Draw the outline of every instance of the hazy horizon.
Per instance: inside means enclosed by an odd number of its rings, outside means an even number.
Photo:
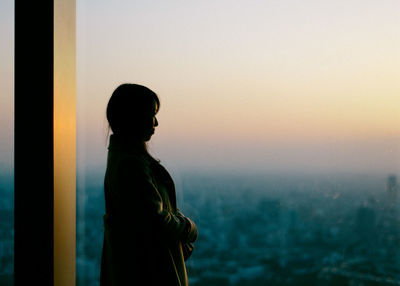
[[[150,151],[166,165],[180,172],[188,169],[275,172],[372,173],[381,174],[400,173],[400,60],[400,19],[397,12],[400,8],[399,1],[337,1],[333,2],[284,0],[278,3],[274,1],[228,1],[224,0],[189,3],[174,0],[167,3],[160,1],[141,2],[123,1],[77,1],[77,160],[79,171],[105,167],[107,126],[105,116],[107,101],[112,92],[122,82],[132,82],[147,85],[161,97],[161,108],[158,115],[159,125],[149,145]],[[0,35],[4,41],[0,50],[1,92],[0,119],[2,134],[0,149],[0,171],[5,172],[13,167],[13,1],[3,1],[1,5],[1,24]]]

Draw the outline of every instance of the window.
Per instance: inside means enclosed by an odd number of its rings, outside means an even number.
[[[149,148],[170,171],[176,183],[178,202],[182,210],[198,224],[200,236],[187,266],[190,285],[359,285],[400,283],[398,202],[399,146],[399,56],[399,1],[380,3],[352,1],[311,2],[287,1],[159,1],[153,2],[123,1],[117,2],[77,1],[78,198],[77,285],[94,285],[99,276],[104,205],[102,185],[106,161],[106,131],[105,107],[112,92],[120,83],[129,82],[144,84],[157,92],[161,99],[158,127]]]

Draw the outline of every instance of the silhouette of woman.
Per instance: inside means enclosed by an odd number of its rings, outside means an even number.
[[[176,196],[173,180],[164,167],[148,153],[146,143],[151,138],[158,123],[155,116],[159,109],[160,103],[156,94],[146,87],[134,84],[122,84],[113,93],[108,103],[107,110],[107,119],[113,133],[110,137],[107,165],[104,184],[106,211],[104,218],[104,239],[102,255],[100,286],[125,285],[189,285],[184,261],[190,256],[193,249],[192,243],[197,239],[197,229],[195,224],[181,213],[176,205]]]

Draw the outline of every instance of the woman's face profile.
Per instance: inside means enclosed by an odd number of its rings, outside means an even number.
[[[155,127],[158,126],[158,121],[156,117],[156,111],[154,111],[149,117],[146,121],[145,126],[144,135],[144,139],[145,141],[149,141],[154,133],[155,131]]]
[[[155,127],[158,126],[158,122],[155,116],[156,115],[154,115],[151,120],[151,125],[149,122],[148,128],[147,126],[145,132],[145,136],[144,140],[146,141],[148,141],[152,138],[151,137],[155,132]]]

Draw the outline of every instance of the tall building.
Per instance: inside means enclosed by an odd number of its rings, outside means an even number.
[[[386,189],[387,193],[387,196],[389,201],[392,205],[396,202],[397,198],[398,188],[397,181],[397,177],[394,175],[389,175],[387,179]]]

